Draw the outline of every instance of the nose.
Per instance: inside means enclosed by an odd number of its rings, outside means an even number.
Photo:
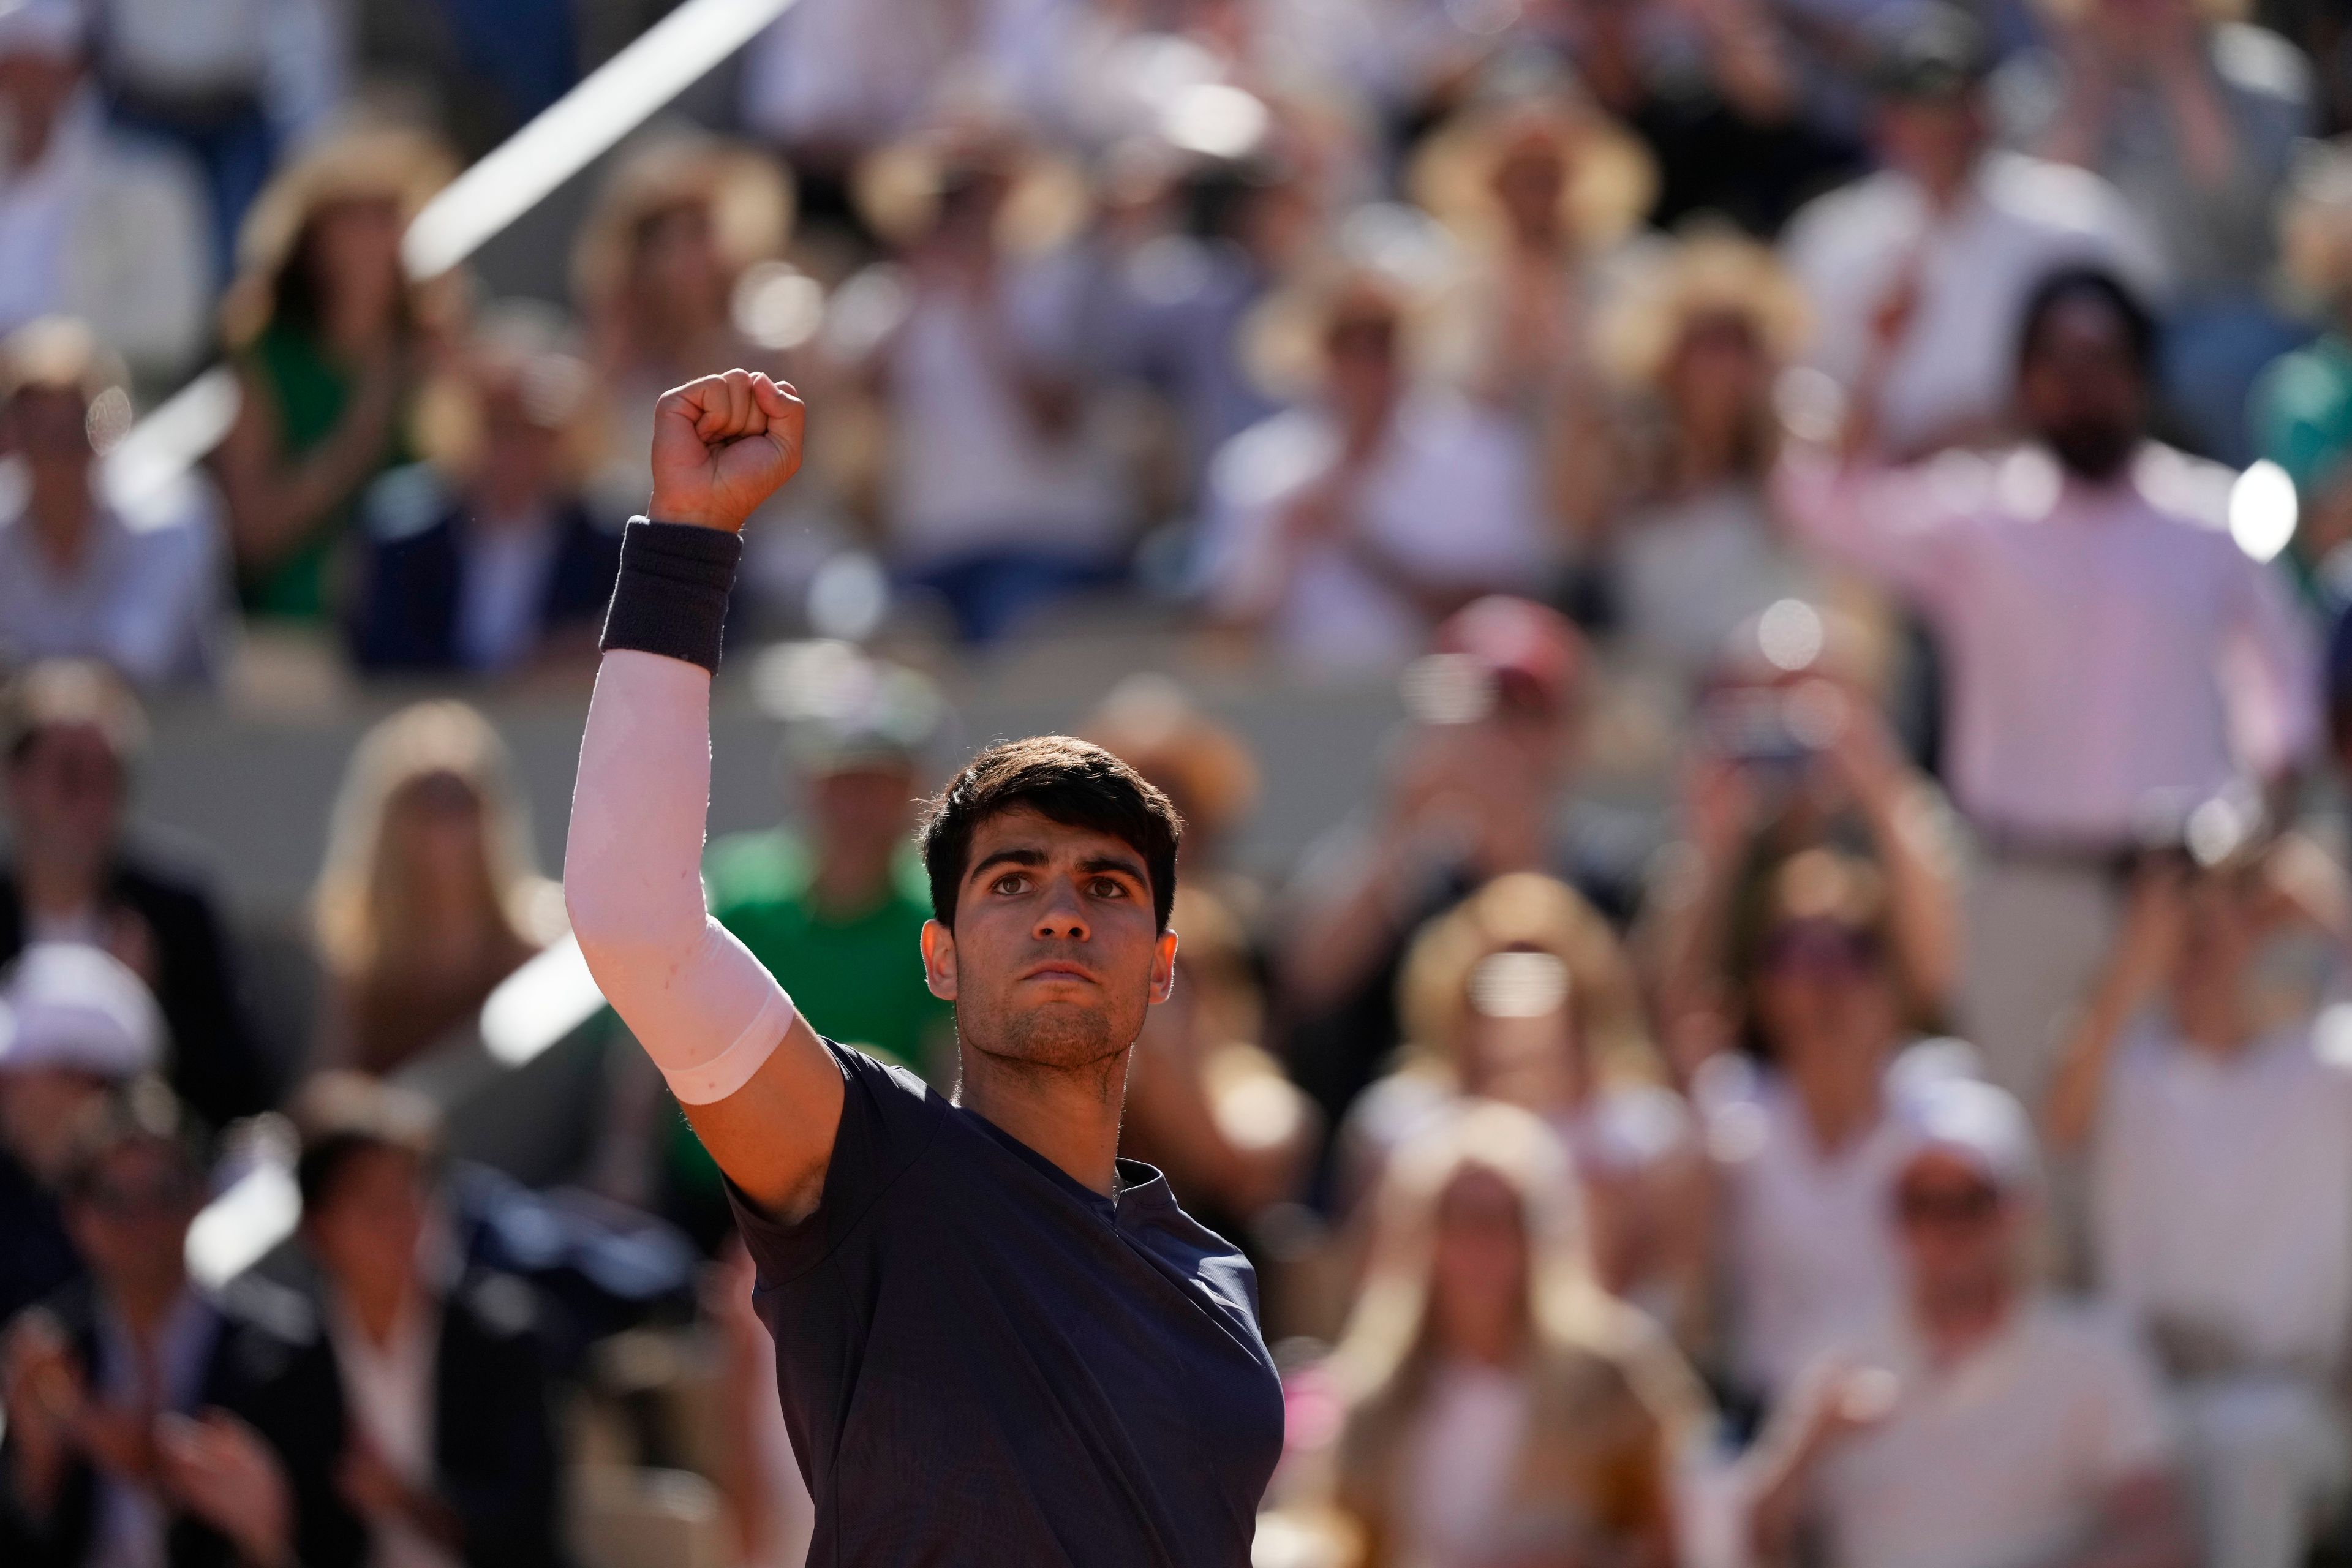
[[[1066,880],[1057,879],[1038,914],[1033,933],[1037,939],[1047,941],[1086,941],[1091,933],[1084,905],[1074,884]]]

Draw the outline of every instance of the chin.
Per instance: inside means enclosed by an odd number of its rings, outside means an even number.
[[[1047,1068],[1072,1068],[1091,1065],[1118,1055],[1130,1047],[1140,1029],[1140,1016],[1125,1029],[1108,1008],[1066,1003],[1049,1003],[1000,1016],[986,1032],[986,1044],[974,1043],[987,1055]]]

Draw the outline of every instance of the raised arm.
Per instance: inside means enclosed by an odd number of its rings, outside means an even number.
[[[667,392],[656,407],[651,521],[630,524],[583,746],[565,859],[565,896],[574,932],[600,988],[661,1069],[718,1164],[745,1194],[778,1219],[800,1219],[816,1208],[845,1092],[838,1068],[772,976],[708,913],[699,874],[709,790],[709,688],[743,521],[798,468],[805,412],[790,388],[739,369]]]

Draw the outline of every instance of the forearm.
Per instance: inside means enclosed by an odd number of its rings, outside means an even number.
[[[2076,1148],[2087,1138],[2095,1121],[2110,1061],[2122,1030],[2139,1004],[2141,988],[2134,977],[2113,966],[2096,987],[2069,1039],[2052,1082],[2044,1110],[2044,1134],[2053,1146],[2063,1151]]]
[[[1915,1003],[1932,1015],[1940,1016],[1949,1005],[1960,972],[1961,928],[1958,894],[1953,876],[1953,858],[1937,826],[1939,804],[1930,785],[1915,779],[1867,810],[1867,819],[1888,879],[1890,921],[1899,969]]]

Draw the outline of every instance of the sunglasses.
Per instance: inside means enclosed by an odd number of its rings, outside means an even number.
[[[1881,956],[1877,942],[1869,934],[1817,920],[1794,922],[1772,933],[1764,943],[1759,960],[1767,971],[1827,974],[1843,976],[1864,973],[1876,966]]]
[[[1896,1217],[1906,1228],[1953,1228],[1979,1226],[1993,1218],[2000,1207],[2000,1194],[1990,1184],[1979,1184],[1953,1187],[1906,1187],[1898,1192],[1895,1202]]]
[[[93,1181],[81,1190],[80,1201],[95,1213],[110,1219],[131,1220],[174,1214],[186,1206],[194,1193],[194,1183],[182,1176],[160,1176],[139,1182]]]

